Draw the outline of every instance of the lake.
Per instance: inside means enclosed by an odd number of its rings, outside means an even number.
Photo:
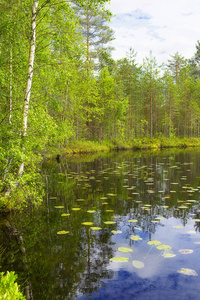
[[[19,276],[20,284],[24,285],[28,281],[32,291],[33,299],[37,300],[72,299],[113,299],[138,300],[149,299],[160,300],[170,298],[174,300],[200,299],[200,149],[154,152],[121,152],[89,156],[61,158],[61,162],[53,161],[48,161],[44,163],[42,171],[45,179],[46,191],[43,204],[36,209],[30,209],[20,214],[13,214],[11,221],[23,237],[25,252],[24,258],[19,249],[19,244],[1,230],[0,243],[5,250],[1,264],[1,270],[15,270]]]

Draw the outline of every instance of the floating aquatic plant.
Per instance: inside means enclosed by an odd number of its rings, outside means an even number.
[[[198,276],[198,275],[195,270],[190,269],[186,268],[182,268],[182,269],[178,271],[180,273],[185,275],[194,276]]]
[[[78,211],[82,209],[79,208],[72,208],[73,211]]]
[[[161,250],[170,250],[171,248],[171,246],[162,244],[156,247],[158,248],[156,249]]]
[[[182,206],[178,206],[178,208],[185,209],[189,208],[188,207],[183,205]]]
[[[110,258],[110,261],[119,262],[128,262],[129,260],[129,258],[125,257],[113,257],[115,258]]]
[[[132,219],[127,222],[134,223],[138,222],[139,221],[135,219]]]
[[[90,229],[95,231],[100,230],[102,230],[102,228],[98,227],[90,227]]]
[[[95,210],[89,210],[86,212],[91,213],[95,213],[97,211]]]
[[[193,250],[191,249],[182,249],[178,251],[181,252],[183,254],[189,254],[193,253]]]
[[[153,240],[148,242],[147,243],[147,244],[152,245],[157,245],[155,246],[161,245],[161,242],[157,240]]]
[[[130,239],[135,241],[142,240],[142,238],[137,235],[131,235]]]
[[[68,234],[69,232],[70,231],[61,230],[63,231],[59,231],[56,233],[60,235],[64,234]]]
[[[175,228],[179,228],[177,229],[184,228],[184,226],[180,225],[176,225],[171,227]]]
[[[66,217],[71,215],[68,213],[64,213],[60,215],[63,217]]]
[[[113,221],[105,221],[104,224],[111,225],[111,224],[115,224],[117,222]]]
[[[144,263],[141,261],[137,260],[133,260],[132,263],[135,268],[140,269],[144,267]]]
[[[60,209],[64,208],[64,206],[54,206],[54,208]]]
[[[114,234],[119,234],[123,232],[120,230],[112,230],[111,232]]]
[[[120,247],[119,246],[118,251],[126,253],[130,252],[134,252],[133,251],[131,248],[126,247]]]
[[[93,222],[84,222],[80,224],[84,225],[89,226],[90,226],[94,224]]]
[[[175,254],[171,253],[165,253],[161,255],[166,258],[171,258],[177,256]]]
[[[194,230],[190,230],[188,231],[187,232],[187,233],[192,234],[196,234],[196,231]]]

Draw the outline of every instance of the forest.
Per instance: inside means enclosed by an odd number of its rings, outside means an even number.
[[[185,147],[185,141],[199,144],[200,130],[200,41],[196,42],[196,51],[190,59],[186,59],[178,52],[169,54],[168,64],[158,65],[156,59],[151,51],[141,64],[137,64],[137,54],[134,50],[134,41],[132,41],[133,48],[128,49],[125,57],[118,60],[113,60],[111,42],[116,37],[109,23],[114,17],[108,8],[109,0],[73,0],[69,1],[41,0],[1,0],[0,5],[0,211],[1,215],[39,204],[43,201],[45,181],[40,170],[44,158],[50,154],[59,161],[59,154],[65,149],[81,148],[85,144],[88,152],[99,149],[113,149],[127,145],[131,148],[134,144],[140,149],[148,141],[152,143],[165,140],[165,145],[182,143]],[[0,292],[10,300],[14,294],[20,299],[25,299],[14,282],[18,276],[12,272],[5,274],[0,272],[1,281]],[[0,262],[3,251],[0,245]]]
[[[151,51],[140,66],[137,62],[137,54],[132,48],[127,50],[127,56],[116,61],[112,57],[112,48],[109,43],[114,39],[114,33],[109,24],[113,17],[107,6],[109,0],[75,0],[69,1],[41,0],[2,0],[0,4],[0,22],[1,26],[0,51],[0,199],[1,210],[5,208],[11,209],[29,200],[34,204],[41,199],[42,189],[40,174],[38,167],[42,159],[42,155],[54,148],[58,149],[70,147],[73,143],[94,142],[100,145],[132,144],[136,140],[160,138],[199,138],[200,132],[200,41],[196,45],[196,51],[191,59],[186,59],[178,52],[169,56],[168,64],[159,66]],[[15,198],[11,197],[15,192]]]

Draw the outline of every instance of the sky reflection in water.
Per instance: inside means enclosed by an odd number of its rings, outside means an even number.
[[[198,300],[200,293],[200,243],[199,223],[200,213],[200,151],[185,151],[169,152],[151,156],[145,154],[138,156],[132,152],[122,153],[100,157],[90,161],[83,157],[81,162],[62,159],[60,164],[56,162],[44,166],[47,183],[47,194],[43,206],[24,218],[18,218],[19,226],[23,226],[27,253],[31,268],[30,275],[35,299],[106,299],[135,300],[146,299],[163,300],[167,299]],[[163,245],[170,245],[170,250],[159,250],[156,245],[148,245],[148,241],[158,240]],[[116,262],[109,259],[117,257],[129,257],[129,262]],[[133,252],[125,253],[118,250],[119,246],[131,248]],[[68,233],[61,235],[56,233],[65,229]],[[91,230],[90,226],[102,228],[102,230]],[[140,237],[139,241],[131,239],[132,235]],[[176,255],[173,257],[163,257],[168,253]],[[117,223],[106,225],[106,221],[114,221]],[[111,233],[119,229],[122,233]],[[189,249],[188,255],[182,253]],[[63,212],[68,215],[62,217]],[[138,262],[134,265],[133,260]]]

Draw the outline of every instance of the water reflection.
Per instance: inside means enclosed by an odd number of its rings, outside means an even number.
[[[136,154],[132,152],[113,154],[89,160],[85,157],[81,160],[63,158],[58,162],[47,162],[43,169],[46,180],[46,196],[43,207],[27,212],[23,216],[15,216],[15,222],[24,238],[29,268],[28,273],[32,286],[34,299],[97,299],[143,299],[147,297],[158,299],[166,299],[171,295],[173,299],[198,299],[200,288],[197,284],[200,274],[199,258],[200,246],[200,209],[199,202],[200,180],[199,151],[185,151],[162,153],[155,155]],[[149,245],[148,241],[158,240],[162,245],[170,246],[169,250],[159,250],[156,245]],[[118,257],[127,257],[129,262],[116,262],[109,259]],[[129,247],[134,251],[125,253],[120,251],[119,247]],[[190,249],[189,254],[184,254],[178,250]],[[8,265],[11,258],[5,258],[4,265]],[[56,234],[62,230],[66,230],[67,234]],[[188,269],[195,271],[188,274]]]

